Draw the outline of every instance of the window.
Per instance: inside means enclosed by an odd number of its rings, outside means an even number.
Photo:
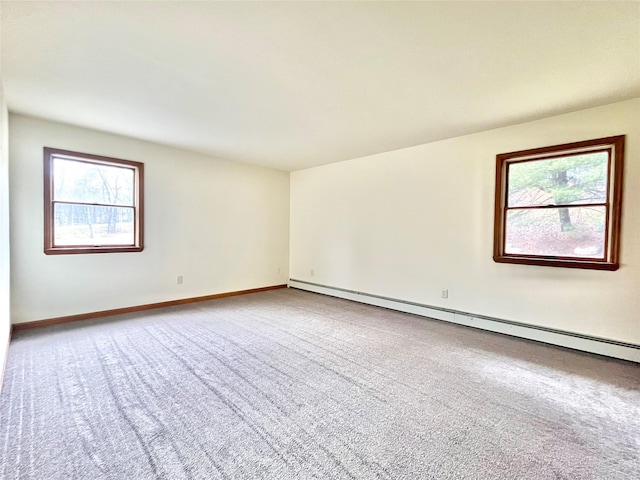
[[[49,148],[44,148],[44,254],[66,254],[128,252],[138,252],[143,250],[143,164],[136,162]]]
[[[497,262],[608,270],[617,270],[619,266],[619,253],[624,143],[624,135],[497,155],[494,245],[494,260]]]

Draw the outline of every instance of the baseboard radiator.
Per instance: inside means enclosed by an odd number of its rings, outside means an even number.
[[[448,309],[371,294],[294,279],[289,279],[288,287],[345,299],[449,322],[513,336],[606,356],[640,363],[640,345],[633,344],[538,326],[513,321]]]

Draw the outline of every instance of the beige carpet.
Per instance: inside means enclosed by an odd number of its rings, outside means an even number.
[[[371,479],[640,479],[640,366],[291,289],[279,290],[14,334],[0,402],[0,478],[5,479]]]

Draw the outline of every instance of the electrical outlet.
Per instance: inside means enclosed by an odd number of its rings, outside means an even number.
[[[279,267],[277,267],[276,272],[278,274],[282,273],[281,272],[281,268]]]
[[[441,298],[446,299],[448,298],[448,289],[442,289],[441,294]]]
[[[184,276],[181,275],[177,276],[177,283],[178,285],[182,285],[183,283],[183,277]]]
[[[310,269],[310,276],[313,277],[314,277],[315,274],[314,269]]]

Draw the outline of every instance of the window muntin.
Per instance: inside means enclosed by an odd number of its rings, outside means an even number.
[[[97,253],[142,251],[143,227],[143,163],[48,148],[44,149],[45,193],[45,254]]]
[[[618,262],[624,135],[557,146],[497,155],[494,248],[494,260],[499,262],[616,270]]]

